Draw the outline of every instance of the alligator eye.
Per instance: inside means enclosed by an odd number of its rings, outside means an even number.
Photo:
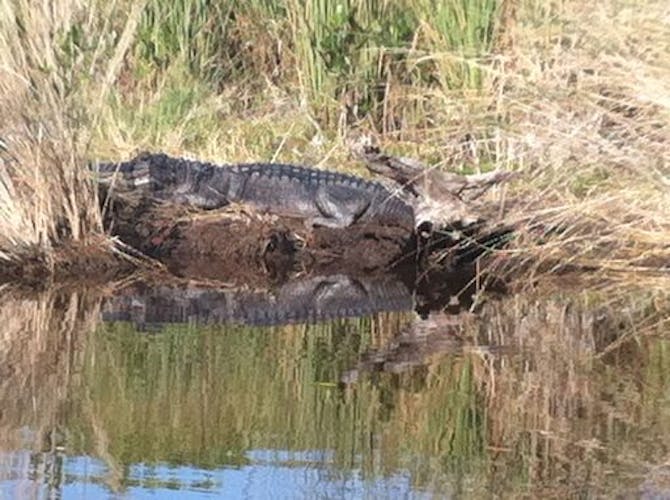
[[[291,242],[296,250],[302,250],[306,248],[307,247],[307,243],[305,239],[301,237],[296,233],[292,233],[291,237]]]

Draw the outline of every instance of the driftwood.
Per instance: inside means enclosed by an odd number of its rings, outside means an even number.
[[[515,177],[517,173],[497,171],[488,173],[465,176],[445,172],[429,167],[415,159],[391,156],[383,153],[377,146],[362,145],[354,148],[354,153],[361,158],[372,173],[382,176],[396,183],[406,201],[413,206],[415,214],[415,227],[419,228],[427,223],[431,226],[467,228],[484,220],[473,202],[480,197],[490,188]]]

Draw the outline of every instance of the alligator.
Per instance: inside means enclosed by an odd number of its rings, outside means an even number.
[[[273,163],[256,163],[220,166],[210,163],[170,157],[164,154],[144,153],[129,161],[117,163],[109,162],[90,165],[98,174],[100,183],[121,192],[135,192],[151,198],[208,210],[219,208],[234,202],[248,204],[261,211],[287,217],[303,218],[307,227],[322,226],[333,228],[345,228],[353,224],[371,222],[413,227],[414,213],[411,206],[379,183],[351,175],[299,166]]]
[[[108,322],[122,321],[133,323],[138,330],[156,330],[167,324],[176,324],[192,322],[210,324],[243,324],[253,326],[264,326],[297,323],[314,323],[338,318],[368,316],[381,311],[410,311],[413,306],[412,294],[403,283],[392,278],[354,278],[343,275],[309,277],[288,282],[275,289],[253,290],[246,288],[234,289],[188,288],[169,286],[155,286],[141,285],[123,291],[107,300],[102,309],[102,320]]]
[[[466,192],[475,192],[466,199],[471,200],[480,196],[490,187],[517,177],[517,172],[501,171],[495,171],[482,174],[463,175],[455,174],[431,168],[415,159],[403,157],[395,157],[384,153],[376,146],[364,146],[355,151],[364,160],[368,169],[373,173],[391,178],[414,196],[427,198],[452,197],[463,199]]]

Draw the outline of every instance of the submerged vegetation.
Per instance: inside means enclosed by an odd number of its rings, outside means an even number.
[[[594,9],[576,0],[561,3],[478,0],[466,2],[321,1],[203,1],[79,2],[60,0],[51,5],[24,0],[1,0],[0,9],[0,155],[0,260],[18,260],[31,256],[52,262],[54,249],[65,241],[98,239],[103,234],[95,193],[83,167],[90,158],[125,158],[140,150],[159,150],[223,162],[277,160],[352,170],[361,168],[348,154],[349,138],[361,133],[373,133],[387,149],[426,160],[432,166],[462,172],[496,169],[518,169],[523,180],[494,194],[500,201],[500,211],[519,233],[509,252],[535,265],[546,260],[549,270],[557,263],[620,270],[667,268],[670,257],[670,183],[669,26],[665,2],[657,0],[634,4],[611,0]]]

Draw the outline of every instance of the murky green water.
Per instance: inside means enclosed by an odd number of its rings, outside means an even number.
[[[670,348],[668,324],[656,297],[643,296],[605,303],[581,293],[506,298],[486,303],[474,313],[434,314],[424,321],[411,311],[378,311],[364,317],[329,319],[312,324],[234,325],[213,321],[250,308],[238,296],[202,303],[128,297],[110,307],[93,291],[66,293],[46,292],[34,297],[7,292],[0,300],[0,498],[126,496],[130,498],[183,496],[245,498],[351,498],[531,496],[570,497],[624,496],[670,498]],[[340,297],[330,287],[322,298]]]

